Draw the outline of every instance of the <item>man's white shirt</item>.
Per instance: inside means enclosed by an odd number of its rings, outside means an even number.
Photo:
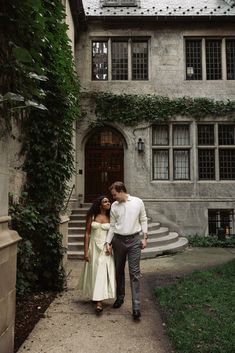
[[[116,201],[112,204],[110,214],[110,228],[106,238],[106,242],[111,243],[114,233],[122,234],[123,236],[133,234],[142,231],[143,233],[147,233],[147,218],[144,203],[140,198],[128,195],[127,201],[121,202]]]

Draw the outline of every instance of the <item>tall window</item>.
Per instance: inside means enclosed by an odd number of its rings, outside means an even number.
[[[112,44],[112,50],[111,54],[112,60],[112,80],[128,80],[128,42],[117,42],[113,41]]]
[[[187,40],[186,41],[186,47],[185,45],[186,51],[186,79],[189,80],[201,80],[202,78],[202,40],[200,39],[189,39]]]
[[[145,40],[144,42],[140,41],[133,41],[132,46],[132,79],[135,80],[147,80],[148,78],[148,44]]]
[[[111,38],[106,40],[94,41],[92,43],[92,79],[95,80],[148,80],[148,39],[132,38]],[[111,58],[110,63],[111,67],[108,67],[108,58],[109,54]]]
[[[189,125],[181,124],[171,124],[169,125],[157,125],[153,126],[152,133],[153,159],[153,179],[158,180],[190,180],[190,142]]]
[[[226,53],[227,71],[227,79],[230,80],[235,80],[235,39],[227,39],[226,42]]]
[[[108,78],[108,42],[106,41],[93,41],[92,44],[92,79],[95,80],[107,80]]]
[[[221,46],[221,40],[214,39],[214,40],[210,39],[206,40],[206,61],[207,79],[210,80],[217,80],[222,79],[222,67]]]
[[[235,124],[198,124],[197,132],[198,138],[198,175],[200,180],[235,180]]]
[[[235,38],[185,38],[185,74],[186,80],[220,80],[224,79],[231,80],[235,80]]]

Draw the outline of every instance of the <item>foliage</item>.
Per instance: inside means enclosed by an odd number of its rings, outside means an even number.
[[[12,218],[11,223],[11,227],[24,237],[22,239],[18,245],[17,272],[17,279],[16,290],[18,297],[27,294],[31,289],[35,287],[38,280],[38,276],[37,275],[39,263],[38,261],[39,257],[39,254],[36,254],[33,248],[33,236],[34,232],[38,225],[40,220],[40,216],[38,211],[32,206],[25,204],[26,200],[26,195],[22,195],[25,197],[21,199],[21,202],[13,202],[13,197],[10,198],[10,206],[9,211]]]
[[[33,285],[49,289],[62,289],[64,280],[64,273],[62,265],[62,261],[64,250],[62,246],[62,236],[59,231],[60,218],[59,213],[63,206],[67,190],[67,185],[73,171],[73,150],[72,139],[74,122],[79,116],[79,82],[75,71],[71,48],[67,35],[67,28],[64,9],[61,0],[14,0],[10,2],[4,1],[5,11],[9,19],[7,38],[5,42],[5,51],[8,55],[8,60],[4,60],[1,55],[4,65],[4,89],[1,97],[17,97],[23,101],[22,107],[14,105],[9,98],[4,101],[4,108],[11,118],[13,107],[21,112],[21,125],[22,153],[25,158],[23,169],[26,173],[26,182],[24,186],[24,193],[18,203],[13,204],[11,208],[12,224],[23,239],[20,246],[18,276],[20,293],[31,289]],[[26,101],[32,107],[25,112],[25,106]]]
[[[223,240],[221,240],[214,236],[205,236],[195,235],[191,235],[187,237],[190,246],[195,247],[222,247],[224,248],[235,247],[235,237],[227,237]]]
[[[235,260],[226,264],[207,271],[197,272],[178,281],[176,284],[161,288],[156,289],[156,296],[162,308],[165,319],[166,330],[172,341],[176,352],[183,353],[233,353],[235,345],[234,327],[235,319],[235,311],[230,309],[235,307],[235,298],[232,294],[235,290]]]
[[[192,98],[188,97],[176,98],[171,98],[162,96],[150,95],[138,95],[122,94],[118,95],[110,93],[105,93],[93,93],[92,96],[95,100],[96,104],[97,124],[101,124],[105,122],[119,122],[129,126],[144,122],[155,123],[159,121],[168,120],[178,115],[193,117],[199,119],[208,115],[215,117],[218,116],[235,113],[235,101],[228,100],[227,102],[219,101],[215,101],[211,99],[203,98]]]
[[[47,109],[43,103],[45,92],[41,83],[47,79],[45,75],[46,70],[43,64],[42,49],[45,45],[44,32],[45,32],[44,11],[41,0],[23,0],[25,1],[16,0],[12,1],[2,0],[2,10],[0,14],[0,21],[1,25],[0,38],[1,42],[0,51],[0,59],[1,73],[0,80],[1,84],[0,101],[0,112],[1,122],[5,121],[5,127],[9,130],[11,127],[11,117],[18,118],[28,117],[31,108],[36,109]]]

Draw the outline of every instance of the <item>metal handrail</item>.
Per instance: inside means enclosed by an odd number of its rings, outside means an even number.
[[[61,210],[61,211],[65,211],[67,208],[72,195],[72,193],[75,188],[75,184],[73,184],[70,191],[69,196],[65,204],[65,205]]]

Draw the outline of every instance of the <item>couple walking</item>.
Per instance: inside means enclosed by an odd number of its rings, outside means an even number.
[[[130,196],[127,192],[125,185],[121,182],[115,182],[109,188],[115,202],[111,205],[110,200],[104,196],[99,197],[94,203],[87,214],[86,229],[84,241],[84,253],[85,265],[80,280],[79,288],[82,289],[84,295],[96,302],[96,310],[98,313],[102,311],[102,300],[112,298],[117,298],[112,307],[118,310],[124,302],[125,292],[125,268],[126,258],[128,258],[129,270],[132,298],[133,320],[139,320],[141,315],[140,308],[140,262],[141,250],[147,246],[147,218],[144,205],[142,200],[136,197]]]

